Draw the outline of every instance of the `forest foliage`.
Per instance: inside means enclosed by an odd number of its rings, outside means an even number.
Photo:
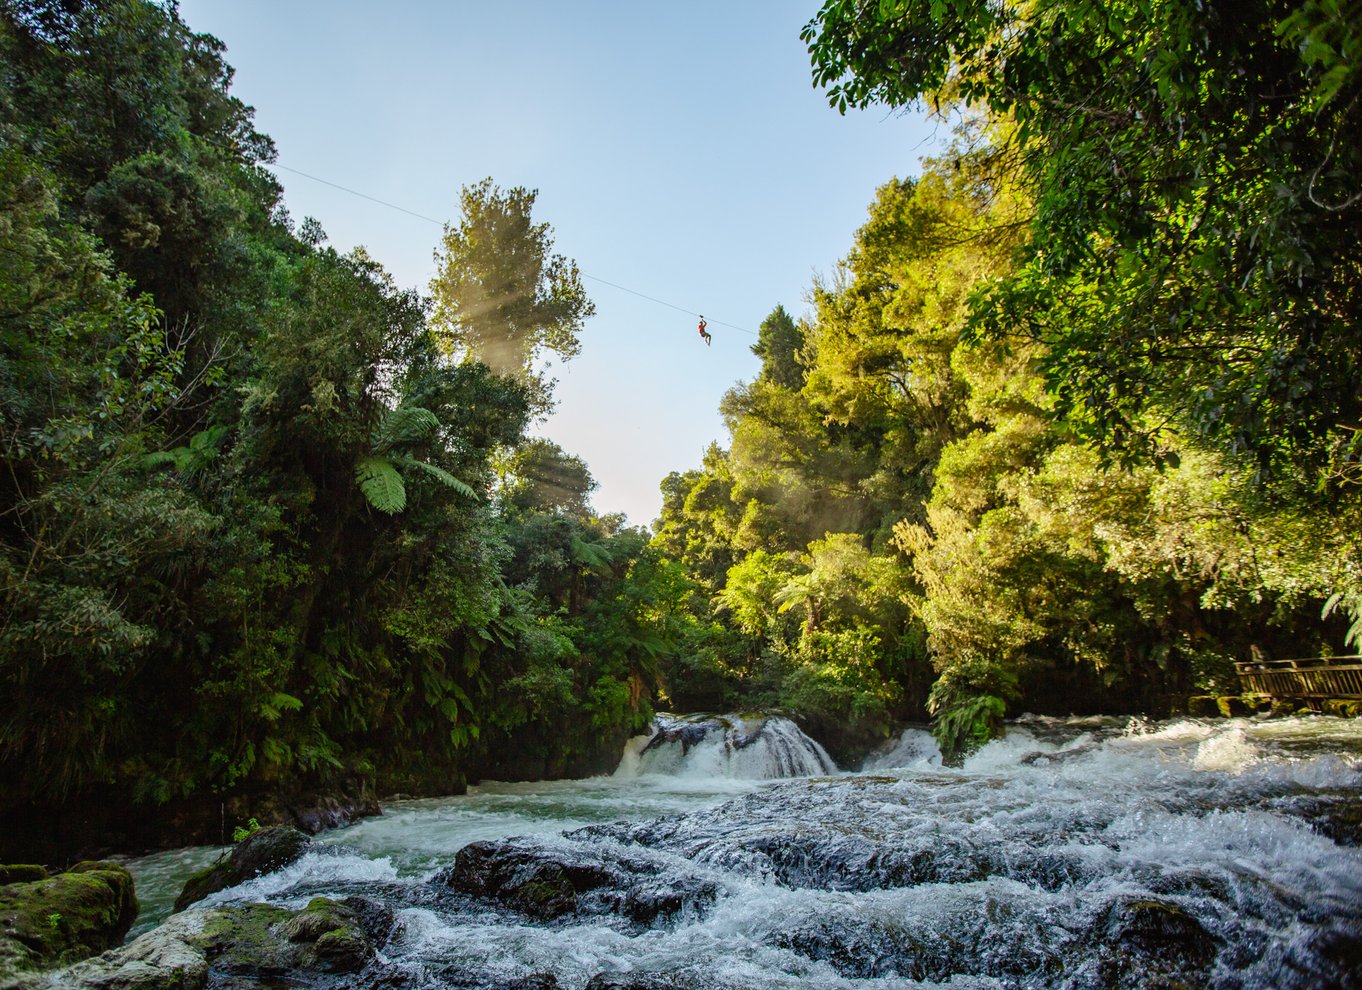
[[[1018,711],[1171,711],[1193,691],[1234,691],[1233,658],[1335,652],[1362,627],[1362,406],[1359,325],[1358,9],[1353,0],[1251,1],[1230,15],[1183,0],[1002,5],[974,0],[829,1],[806,29],[817,83],[835,107],[925,105],[958,121],[950,147],[879,190],[844,262],[813,286],[803,316],[776,306],[759,330],[760,373],[723,397],[728,442],[662,483],[663,511],[651,533],[592,511],[589,467],[528,428],[553,405],[542,356],[573,357],[593,307],[528,189],[469,184],[440,242],[430,296],[399,286],[365,251],[335,252],[316,221],[291,219],[270,168],[274,147],[234,96],[223,46],[148,0],[10,0],[0,21],[0,819],[100,802],[121,807],[377,781],[384,789],[444,793],[483,773],[534,778],[603,769],[658,704],[684,709],[782,706],[849,760],[908,719],[932,717],[948,753],[981,743]]]
[[[462,190],[462,216],[447,229],[432,301],[401,287],[365,252],[336,253],[315,221],[293,222],[268,165],[274,149],[231,90],[222,44],[185,26],[173,6],[130,0],[5,3],[0,46],[0,607],[0,803],[9,819],[83,803],[177,802],[232,793],[322,789],[353,778],[377,780],[389,790],[448,792],[482,771],[537,776],[596,770],[650,717],[659,655],[677,636],[672,573],[641,531],[590,510],[591,477],[581,461],[525,431],[551,403],[551,386],[529,367],[540,346],[570,357],[590,307],[573,264],[554,252],[551,227],[533,216],[535,192],[478,182]]]
[[[926,710],[948,755],[991,738],[1009,711],[1174,711],[1193,692],[1237,693],[1234,658],[1326,654],[1362,645],[1362,373],[1358,290],[1362,271],[1358,145],[1347,136],[1361,132],[1358,5],[1345,0],[1208,6],[1184,0],[1003,5],[975,0],[829,0],[805,29],[815,77],[834,108],[922,106],[957,125],[954,141],[915,178],[883,185],[846,261],[811,292],[812,311],[798,323],[778,308],[760,329],[761,374],[724,398],[730,444],[710,450],[701,469],[669,477],[656,543],[703,585],[715,614],[746,643],[720,666],[730,687],[753,685],[833,730],[850,725],[864,737]]]

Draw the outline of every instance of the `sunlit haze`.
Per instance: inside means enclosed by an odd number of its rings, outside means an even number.
[[[598,512],[623,511],[637,524],[651,523],[660,508],[659,483],[669,471],[696,467],[710,441],[727,442],[717,405],[724,392],[759,369],[751,348],[759,322],[779,303],[798,317],[815,274],[829,275],[847,251],[879,184],[913,172],[941,134],[923,118],[873,112],[838,115],[811,84],[808,55],[798,35],[818,3],[726,0],[666,5],[613,2],[491,4],[408,2],[385,4],[182,0],[180,14],[194,30],[219,36],[236,71],[234,94],[256,108],[256,126],[275,140],[287,207],[296,220],[314,216],[341,251],[362,244],[405,285],[427,291],[442,221],[454,221],[459,188],[489,176],[499,185],[537,188],[536,219],[552,224],[556,250],[577,261],[598,311],[583,333],[581,356],[555,368],[557,411],[538,430],[585,459],[600,486],[592,501]],[[707,348],[696,332],[695,312],[707,316],[714,342]],[[333,183],[407,210],[393,209],[326,184]]]

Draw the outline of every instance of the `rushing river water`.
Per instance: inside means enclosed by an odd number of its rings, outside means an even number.
[[[1362,976],[1362,721],[1313,718],[1151,724],[1119,719],[1024,719],[957,769],[944,767],[927,733],[911,729],[854,774],[838,773],[823,750],[783,719],[662,720],[660,734],[632,741],[615,776],[576,781],[483,785],[458,798],[392,802],[381,816],[323,836],[319,847],[286,869],[213,896],[212,901],[267,901],[295,908],[314,896],[365,895],[393,906],[399,923],[381,956],[389,986],[493,987],[542,973],[575,990],[600,973],[632,974],[688,987],[1161,987],[1356,987]],[[218,852],[199,848],[131,862],[146,912],[139,931],[162,919],[186,875]],[[571,877],[566,898],[543,879]]]

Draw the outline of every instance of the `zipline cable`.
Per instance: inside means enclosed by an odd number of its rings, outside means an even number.
[[[275,162],[266,164],[265,167],[279,169],[328,186],[385,207],[444,228],[446,224],[436,219],[331,181],[282,164]],[[698,313],[594,275],[581,270],[581,275],[592,280],[657,304],[691,316],[700,317]],[[709,323],[726,327],[753,336],[760,336],[756,332],[716,319],[709,319]]]

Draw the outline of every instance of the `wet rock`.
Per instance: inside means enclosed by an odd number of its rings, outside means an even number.
[[[1034,979],[1048,977],[1063,966],[1053,944],[1054,931],[1044,935],[1033,927],[1018,927],[1014,918],[989,916],[988,924],[953,930],[948,927],[892,923],[883,920],[829,921],[805,918],[775,937],[774,944],[830,966],[841,976],[853,979],[905,979],[938,983],[948,983],[953,976],[976,975],[1023,980],[1022,986],[1036,986]],[[985,912],[998,912],[997,905],[985,905]]]
[[[645,822],[590,826],[568,833],[568,838],[599,839],[671,853],[709,866],[793,888],[864,892],[939,883],[967,883],[1002,875],[1049,891],[1083,878],[1090,870],[1078,852],[1049,848],[1055,834],[1052,822],[1031,837],[1019,831],[1010,849],[982,842],[968,830],[944,828],[934,818],[911,812],[895,778],[865,778],[796,784],[738,800],[711,813]],[[901,824],[911,821],[913,828],[886,829],[887,815]],[[1090,831],[1102,827],[1094,818],[1080,826]]]
[[[1280,967],[1281,986],[1286,990],[1357,990],[1362,987],[1362,923],[1354,921],[1337,924],[1308,934],[1289,947]]]
[[[1099,947],[1098,974],[1103,985],[1109,987],[1138,987],[1144,990],[1178,990],[1185,987],[1205,985],[1219,946],[1217,941],[1192,915],[1175,903],[1155,899],[1123,898],[1109,906],[1099,920],[1093,934]]]
[[[500,990],[558,990],[559,984],[556,978],[552,974],[544,973],[539,973],[513,980],[505,984]]]
[[[780,934],[774,941],[778,946],[792,950],[810,959],[827,963],[840,975],[855,979],[898,977],[921,981],[947,979],[951,972],[949,952],[927,952],[921,941],[914,939],[905,931],[872,925],[861,926],[855,929],[844,926],[813,925]]]
[[[663,869],[657,861],[617,854],[598,848],[550,847],[522,839],[475,842],[458,851],[454,865],[436,876],[433,882],[465,894],[494,901],[538,920],[550,920],[569,915],[618,914],[640,925],[649,925],[672,916],[686,908],[700,908],[713,902],[719,891],[713,882]]]
[[[339,974],[359,972],[373,956],[377,946],[387,939],[392,927],[392,915],[374,902],[353,898],[340,901],[316,897],[302,910],[295,913],[265,905],[243,905],[215,909],[206,923],[201,940],[210,961],[210,972],[241,980],[287,974]]]
[[[609,974],[603,973],[595,975],[586,985],[585,990],[689,990],[692,984],[666,974],[637,973],[633,974]]]
[[[1352,788],[1327,788],[1299,794],[1275,795],[1263,801],[1261,806],[1302,819],[1315,831],[1328,837],[1342,846],[1355,847],[1362,846],[1362,793]]]
[[[26,985],[27,990],[201,990],[206,984],[208,976],[208,960],[202,947],[195,942],[202,929],[204,916],[196,912],[174,916],[157,928],[141,936],[130,944],[77,964],[64,970],[46,975],[38,982]]]
[[[757,741],[766,725],[766,717],[761,715],[738,717],[702,714],[682,716],[659,715],[656,720],[657,731],[645,748],[645,752],[673,743],[679,745],[683,754],[714,732],[723,734],[725,745],[731,749],[744,749]]]
[[[233,848],[230,855],[191,877],[175,902],[174,909],[180,911],[215,892],[235,886],[257,876],[277,870],[297,860],[308,848],[311,840],[302,832],[290,826],[280,825],[265,828],[253,833]]]
[[[84,958],[119,943],[135,921],[138,910],[132,877],[124,867],[110,862],[85,861],[56,876],[0,885],[0,977],[48,968]],[[31,868],[19,875],[33,875]]]
[[[339,990],[369,983],[358,976],[373,962],[377,949],[390,936],[394,918],[388,909],[364,898],[348,898],[342,902],[318,897],[299,912],[257,903],[185,911],[126,946],[46,977],[30,986],[35,990],[233,990],[283,986],[321,990]]]
[[[346,826],[367,817],[382,816],[382,810],[378,802],[371,797],[343,795],[338,797],[331,796],[315,799],[314,803],[292,806],[287,809],[290,821],[300,830],[310,835],[315,835],[323,831]]]

